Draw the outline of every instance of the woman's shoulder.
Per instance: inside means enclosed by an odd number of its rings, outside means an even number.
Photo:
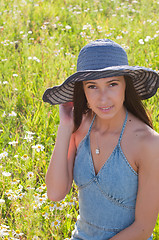
[[[159,160],[159,134],[153,129],[145,123],[138,119],[134,116],[131,113],[130,115],[130,119],[133,120],[129,122],[129,127],[130,127],[132,121],[132,127],[130,131],[132,133],[134,145],[136,146],[138,156],[140,160],[146,162],[146,159],[151,161],[157,155]]]
[[[145,126],[144,128],[143,126],[143,133],[140,139],[140,142],[138,142],[139,146],[139,150],[138,167],[140,175],[140,176],[143,174],[147,174],[151,172],[152,173],[151,177],[155,179],[155,175],[154,173],[154,177],[153,174],[156,170],[156,168],[159,169],[159,134],[149,126]]]
[[[152,156],[156,156],[154,155],[158,156],[158,160],[159,158],[159,134],[153,129],[148,126],[146,130],[145,131],[144,135],[142,139],[142,148],[144,153],[145,159],[148,158],[150,158]]]
[[[145,142],[148,140],[157,140],[159,138],[159,134],[153,129],[145,123],[139,119],[131,113],[129,113],[128,121],[129,129],[131,129],[132,132],[136,133],[136,135],[143,139],[144,141],[145,139],[144,143]]]

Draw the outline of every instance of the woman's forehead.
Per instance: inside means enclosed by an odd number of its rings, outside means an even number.
[[[83,83],[84,85],[90,82],[91,83],[98,83],[102,82],[100,83],[105,82],[120,81],[125,80],[124,77],[125,76],[113,76],[115,77],[110,77],[104,78],[93,80],[89,80],[83,81]]]

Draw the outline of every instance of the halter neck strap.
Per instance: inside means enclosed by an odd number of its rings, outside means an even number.
[[[120,144],[124,131],[127,121],[128,115],[128,111],[126,109],[126,114],[125,118],[122,129],[120,135],[118,142],[118,146]]]
[[[128,115],[128,111],[126,109],[126,114],[124,122],[122,128],[118,142],[118,146],[120,144],[122,137],[122,136],[124,132],[125,127],[127,122]],[[93,125],[94,121],[96,117],[96,113],[93,118],[90,126],[88,131],[87,135],[89,135]]]
[[[89,135],[93,125],[94,121],[96,117],[96,113],[93,118],[90,126],[88,131],[87,135]]]

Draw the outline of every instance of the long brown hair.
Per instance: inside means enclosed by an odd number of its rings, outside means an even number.
[[[141,100],[134,87],[132,80],[129,76],[124,76],[126,84],[125,94],[125,98],[124,105],[129,112],[130,112],[143,122],[152,128],[153,128],[152,120],[151,119]],[[90,111],[92,111],[88,108],[87,104],[87,100],[84,91],[83,87],[83,83],[81,81],[75,83],[73,99],[74,105],[74,132],[78,129],[82,121],[82,116]]]

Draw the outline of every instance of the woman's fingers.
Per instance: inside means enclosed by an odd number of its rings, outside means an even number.
[[[72,106],[73,108],[73,102],[67,102],[60,105],[64,106]]]
[[[67,102],[69,103],[66,103],[59,105],[59,109],[60,123],[64,124],[73,125],[73,103],[71,102]]]

